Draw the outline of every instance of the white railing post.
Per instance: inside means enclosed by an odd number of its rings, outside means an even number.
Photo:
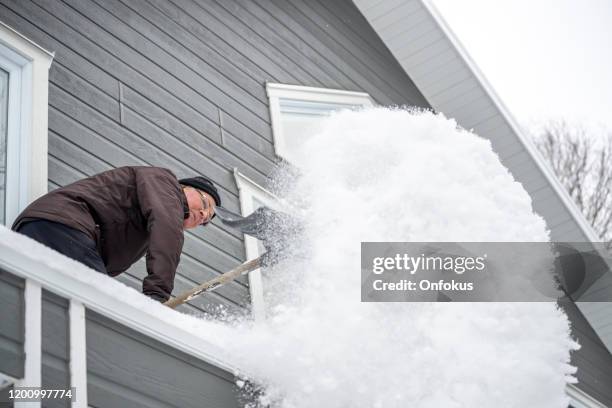
[[[24,378],[14,384],[19,387],[41,387],[41,382],[42,367],[41,360],[42,356],[41,341],[42,319],[42,292],[41,285],[37,282],[31,279],[26,279],[24,295],[25,303],[25,336],[24,345],[25,359]],[[40,402],[17,402],[13,405],[17,408],[37,408],[41,406]]]
[[[75,389],[76,399],[72,403],[72,408],[87,408],[87,376],[86,353],[86,331],[85,308],[83,304],[77,300],[71,299],[69,308],[70,334],[70,386]]]

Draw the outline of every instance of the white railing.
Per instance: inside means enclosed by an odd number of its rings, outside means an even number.
[[[69,299],[70,351],[70,375],[71,387],[76,387],[76,400],[73,404],[73,408],[87,407],[87,388],[85,318],[85,309],[90,309],[143,334],[231,373],[237,372],[236,366],[227,352],[198,336],[199,328],[203,332],[207,329],[204,322],[196,318],[182,314],[152,300],[117,281],[92,270],[22,235],[0,226],[0,268],[25,280],[25,363],[24,378],[15,381],[15,386],[41,386],[41,348],[42,288]],[[24,405],[15,404],[16,407],[37,407],[41,405],[29,402]]]

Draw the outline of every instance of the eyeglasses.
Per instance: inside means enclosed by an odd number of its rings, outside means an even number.
[[[214,211],[212,207],[209,203],[209,199],[205,196],[203,192],[197,189],[194,189],[199,195],[201,199],[202,203],[202,208],[196,211],[199,211],[203,219],[202,224],[205,224],[209,222],[212,218],[214,214]]]

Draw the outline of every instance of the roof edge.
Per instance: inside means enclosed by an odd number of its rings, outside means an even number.
[[[438,26],[453,45],[458,53],[483,89],[491,98],[493,103],[525,148],[535,161],[538,167],[561,200],[587,238],[592,242],[599,242],[601,239],[586,219],[548,166],[544,161],[531,139],[525,136],[522,130],[514,117],[498,95],[454,33],[440,12],[431,0],[420,0],[432,17]]]

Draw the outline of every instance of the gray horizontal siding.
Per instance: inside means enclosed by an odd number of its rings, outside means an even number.
[[[11,392],[14,388],[14,385],[12,385],[5,388],[1,389],[0,390],[0,401],[8,401],[10,400]],[[14,403],[10,402],[3,402],[5,403],[0,403],[0,407],[5,408],[12,408],[14,407]]]
[[[42,348],[42,388],[49,389],[66,389],[70,388],[69,356],[69,333],[68,300],[60,297],[48,291],[42,290],[42,330],[41,334]],[[70,401],[66,400],[55,399],[46,401],[44,406],[50,408],[70,407]]]
[[[571,321],[572,335],[581,345],[581,349],[571,353],[571,364],[579,368],[575,375],[579,382],[576,386],[591,396],[607,406],[612,406],[612,356],[583,315],[573,302],[561,304]]]
[[[209,364],[187,355],[87,309],[86,315],[87,370],[88,374],[88,404],[100,408],[137,408],[178,407],[182,408],[197,407],[238,407],[236,388],[233,375]]]
[[[612,339],[612,321],[609,319],[612,308],[612,302],[591,302],[589,303],[580,303],[579,306],[583,313],[591,318],[592,321],[606,322],[601,324],[597,327],[597,331],[609,350],[612,346],[609,339]]]
[[[24,374],[24,328],[25,320],[24,295],[25,281],[22,279],[0,269],[0,371],[13,377],[18,378],[22,378]]]
[[[233,210],[239,210],[237,187],[233,175],[233,168],[260,184],[264,185],[276,164],[265,83],[274,82],[369,92],[378,102],[385,104],[428,106],[426,101],[351,1],[259,0],[255,1],[177,0],[0,0],[0,19],[56,54],[50,71],[49,120],[49,188],[55,188],[102,171],[126,165],[157,165],[169,168],[179,177],[200,173],[211,177],[220,187],[224,205]],[[186,234],[184,252],[175,283],[175,293],[232,268],[244,260],[244,244],[241,235],[215,222],[213,226]],[[192,312],[213,312],[220,309],[238,310],[249,304],[248,279],[243,278],[185,307]],[[146,271],[141,261],[119,279],[137,289]]]

